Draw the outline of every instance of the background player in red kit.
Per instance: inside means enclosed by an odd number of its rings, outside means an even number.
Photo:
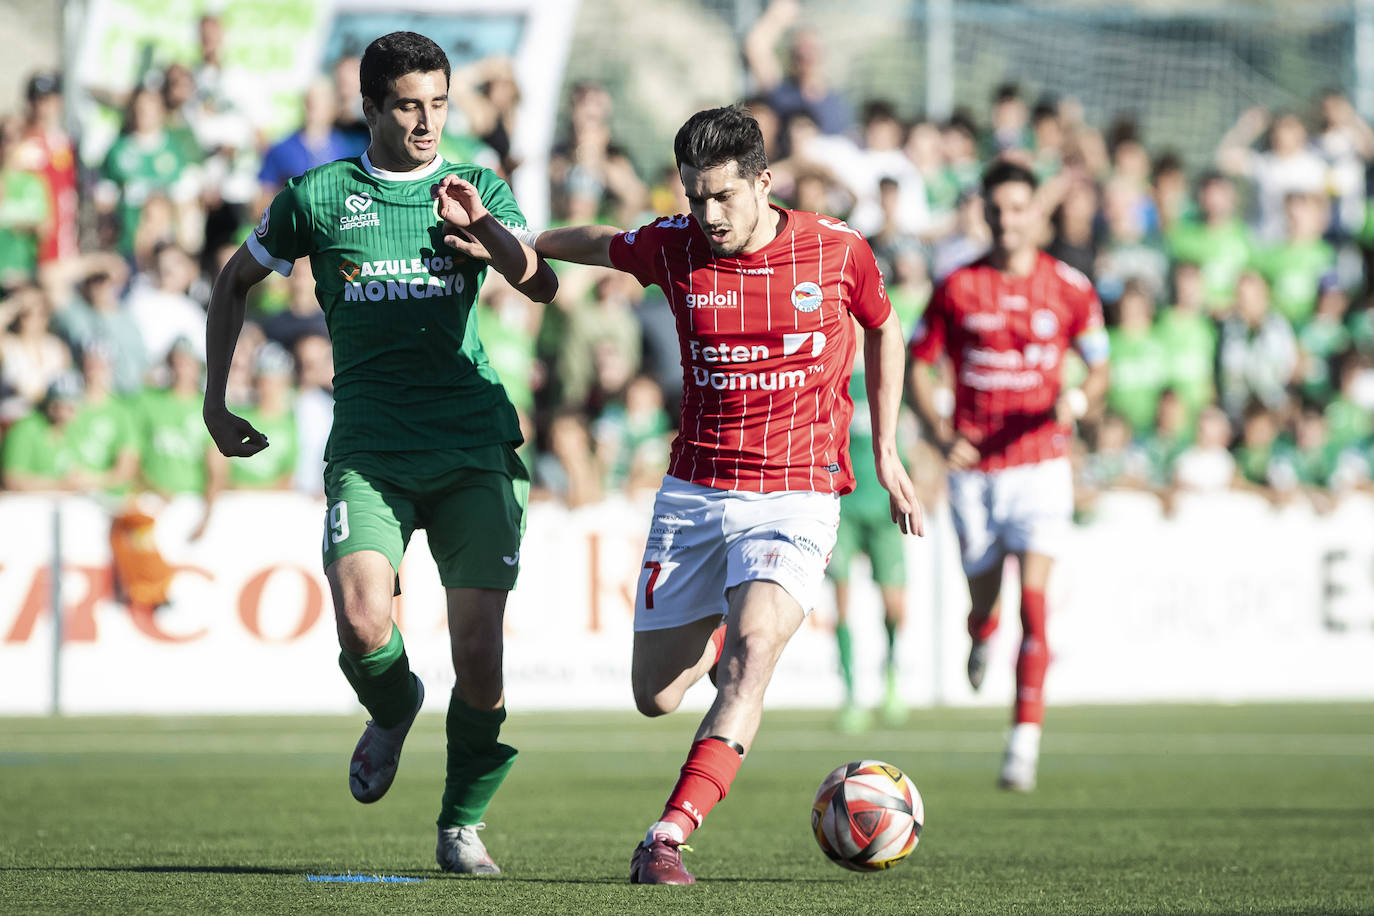
[[[931,364],[947,354],[953,364],[955,383],[953,420],[939,416],[933,396],[935,383],[923,366],[913,367],[914,406],[946,457],[949,470],[949,498],[971,596],[969,679],[976,690],[981,684],[986,663],[986,642],[996,628],[1004,557],[1011,552],[1020,558],[1022,638],[1016,669],[1017,692],[1013,722],[999,782],[1004,787],[1025,791],[1034,789],[1044,708],[1042,689],[1049,656],[1046,638],[1045,592],[1054,557],[1072,518],[1072,477],[1067,453],[1073,419],[1100,404],[1107,388],[1107,340],[1099,301],[1088,278],[1038,249],[1044,216],[1036,204],[1034,174],[1020,165],[1004,161],[993,164],[983,177],[983,193],[994,249],[983,258],[950,274],[937,290],[913,336],[910,351],[914,361]],[[1081,389],[1061,390],[1063,356],[1072,345],[1089,367]]]
[[[678,132],[673,146],[692,214],[665,218],[629,233],[603,226],[568,227],[539,233],[534,246],[542,256],[618,268],[662,289],[671,302],[680,338],[685,392],[669,469],[657,497],[637,595],[632,679],[637,707],[652,717],[675,710],[688,687],[717,666],[718,697],[704,718],[660,819],[652,825],[631,860],[632,883],[692,884],[678,851],[684,839],[725,795],[759,727],[764,693],[781,650],[815,604],[838,525],[838,496],[854,487],[846,435],[853,406],[846,391],[857,337],[851,315],[863,326],[877,474],[891,496],[891,516],[904,532],[921,533],[922,521],[912,484],[897,455],[896,430],[904,361],[901,327],[887,299],[873,253],[861,235],[837,220],[768,205],[771,178],[758,125],[746,111],[735,107],[699,111]]]

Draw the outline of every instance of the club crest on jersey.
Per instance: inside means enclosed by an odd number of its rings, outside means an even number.
[[[368,212],[373,205],[374,201],[370,193],[365,191],[348,195],[344,201],[344,206],[350,213],[340,217],[340,231],[365,227],[380,227],[379,215],[375,212]]]
[[[358,277],[362,266],[349,260],[344,260],[339,269],[340,274],[343,276],[344,280],[350,282],[354,280]]]
[[[822,290],[816,282],[805,281],[796,285],[791,292],[791,301],[793,305],[799,312],[808,313],[814,312],[821,307],[823,300]]]
[[[260,220],[254,230],[254,234],[259,238],[265,237],[268,231],[270,218],[270,206],[263,211]]]
[[[1054,312],[1048,309],[1039,309],[1032,314],[1030,324],[1032,332],[1038,337],[1046,339],[1051,338],[1059,331],[1059,321]]]

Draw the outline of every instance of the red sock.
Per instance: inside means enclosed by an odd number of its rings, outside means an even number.
[[[694,742],[682,768],[680,777],[668,799],[661,820],[673,823],[681,828],[684,838],[700,825],[712,808],[725,797],[742,762],[740,754],[726,742],[712,737]]]
[[[726,630],[726,625],[722,622],[713,632],[710,638],[711,642],[714,647],[714,658],[713,665],[718,664],[722,656]]]
[[[1017,689],[1014,720],[1016,724],[1025,723],[1042,724],[1044,716],[1043,686],[1049,659],[1046,631],[1045,597],[1043,591],[1023,588],[1021,595],[1021,613],[1023,636],[1016,667]]]
[[[971,611],[967,620],[968,632],[975,642],[986,642],[997,629],[999,618],[995,613],[985,617],[979,618]]]

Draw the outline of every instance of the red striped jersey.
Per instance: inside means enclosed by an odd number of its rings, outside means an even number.
[[[917,361],[933,362],[947,351],[953,363],[955,375],[954,428],[981,451],[980,470],[991,471],[1065,456],[1070,430],[1056,422],[1055,405],[1061,388],[1063,359],[1069,346],[1074,346],[1091,366],[1107,360],[1107,348],[1101,305],[1090,281],[1081,272],[1042,252],[1028,277],[1000,272],[986,257],[953,272],[937,289],[910,342],[910,356]]]
[[[695,219],[688,215],[670,216],[612,238],[611,262],[646,286],[658,285],[668,298],[676,320],[684,379],[679,431],[672,448],[668,475],[719,489],[770,492],[792,490],[845,493],[855,486],[848,450],[848,426],[854,408],[847,391],[856,337],[851,314],[863,327],[876,328],[885,321],[891,309],[873,253],[861,235],[841,221],[810,213],[775,208],[782,219],[777,237],[759,251],[735,257],[714,257]]]

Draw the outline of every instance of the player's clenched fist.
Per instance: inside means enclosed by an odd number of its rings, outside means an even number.
[[[442,219],[461,228],[466,228],[489,214],[489,210],[483,205],[479,190],[471,183],[455,175],[450,174],[444,177],[437,186],[434,192],[439,203],[439,214]]]
[[[227,457],[247,457],[255,454],[268,447],[269,443],[265,435],[253,427],[247,420],[235,415],[224,408],[207,408],[203,413],[204,421],[219,451]]]

